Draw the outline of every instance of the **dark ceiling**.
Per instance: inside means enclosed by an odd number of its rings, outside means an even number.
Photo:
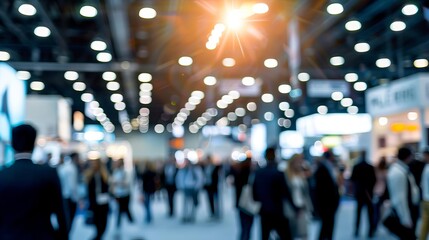
[[[73,91],[73,81],[64,80],[64,71],[78,71],[79,79],[87,85],[85,92],[92,93],[113,123],[119,125],[118,112],[109,98],[113,92],[108,90],[102,76],[104,71],[114,71],[118,76],[116,80],[121,86],[117,92],[123,94],[129,119],[138,117],[141,107],[150,108],[150,124],[166,124],[173,122],[177,114],[185,105],[193,90],[202,90],[206,96],[188,118],[186,124],[196,120],[207,108],[216,107],[216,103],[222,96],[218,86],[225,79],[235,79],[239,81],[246,76],[262,79],[261,93],[272,93],[277,102],[288,101],[295,112],[294,118],[316,112],[317,106],[322,104],[328,106],[329,112],[347,112],[346,108],[329,98],[312,98],[307,95],[305,81],[293,86],[302,90],[303,96],[293,98],[276,90],[280,84],[289,84],[293,72],[290,67],[291,63],[289,25],[296,18],[298,25],[300,65],[297,72],[308,72],[312,79],[337,79],[344,82],[344,74],[352,72],[357,73],[360,81],[366,82],[371,87],[422,71],[428,68],[415,68],[412,63],[416,58],[429,58],[429,23],[424,17],[423,7],[426,3],[420,1],[388,0],[354,0],[344,1],[344,10],[340,15],[327,14],[327,6],[334,1],[310,0],[152,0],[5,0],[0,2],[0,50],[9,52],[11,56],[8,62],[18,70],[25,70],[31,73],[30,81],[43,81],[46,87],[41,91],[28,91],[33,94],[58,95],[73,99],[73,110],[84,111],[84,104],[81,99],[82,92]],[[245,19],[245,30],[226,30],[216,50],[208,50],[205,45],[215,24],[222,22],[227,8],[242,8],[258,2],[266,3],[270,9],[266,14],[256,14]],[[139,84],[138,75],[144,71],[153,75],[152,103],[144,104],[139,103]],[[257,96],[242,96],[227,108],[219,111],[219,118],[251,101],[257,102],[259,109],[271,108]],[[90,45],[93,40],[103,40],[108,45],[105,51],[112,54],[113,58],[110,62],[100,63],[96,58],[98,52],[91,49]],[[355,91],[350,82],[351,96],[360,112],[364,111],[364,93]],[[150,7],[156,9],[157,15],[154,19],[145,19],[138,17],[141,7]],[[94,6],[98,12],[94,18],[82,17],[78,11],[85,5]],[[24,3],[32,4],[38,12],[32,16],[25,16],[17,10]],[[407,16],[401,12],[402,7],[410,2],[417,5],[419,9],[415,15]],[[52,34],[44,38],[34,36],[34,28],[41,25],[48,27]],[[404,31],[394,32],[389,27],[392,21],[402,20],[407,25]],[[387,57],[393,62],[389,68],[379,68],[374,64],[379,57]],[[354,50],[354,45],[362,40],[371,46],[369,52],[359,53]],[[362,28],[352,32],[345,29],[345,23],[351,20],[359,20]],[[343,56],[346,62],[340,66],[332,66],[328,60],[334,56]],[[277,68],[266,68],[263,61],[268,58],[275,58],[280,62]],[[263,116],[257,111],[231,124],[242,123]],[[182,56],[190,56],[193,60],[192,66],[179,66],[178,59]],[[204,77],[209,75],[218,78],[218,85],[206,86],[203,82]],[[236,59],[236,65],[230,68],[222,66],[222,60],[227,57]]]

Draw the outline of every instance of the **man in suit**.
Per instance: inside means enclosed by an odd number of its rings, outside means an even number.
[[[339,195],[338,180],[338,172],[335,165],[335,157],[332,151],[329,150],[324,153],[324,159],[320,162],[314,175],[315,181],[315,206],[321,220],[321,228],[319,236],[319,240],[329,240],[333,238],[333,234],[335,219],[335,215],[339,205],[339,201],[340,197]]]
[[[366,160],[366,152],[362,152],[361,156],[357,164],[353,168],[351,179],[354,185],[354,189],[355,197],[357,204],[355,235],[357,237],[359,234],[359,230],[361,214],[363,206],[367,206],[368,216],[369,230],[368,237],[372,238],[375,230],[374,217],[374,210],[372,202],[374,186],[375,186],[376,180],[375,170],[373,166],[369,164]]]
[[[267,162],[266,166],[256,171],[254,176],[253,189],[253,194],[254,200],[261,203],[260,215],[262,240],[268,240],[272,230],[276,231],[281,240],[292,239],[291,231],[288,220],[284,214],[283,204],[285,200],[289,201],[295,209],[296,209],[291,198],[291,194],[286,181],[285,175],[278,170],[275,160],[275,148],[268,148],[265,153],[265,157]]]
[[[46,240],[59,239],[68,239],[66,218],[64,213],[60,182],[56,170],[46,165],[37,165],[32,162],[31,155],[34,148],[37,132],[31,125],[21,125],[12,129],[12,146],[15,151],[15,161],[13,165],[0,171],[0,239],[5,240],[9,240],[42,239]],[[58,226],[56,231],[51,224],[51,217],[52,213],[56,215]]]

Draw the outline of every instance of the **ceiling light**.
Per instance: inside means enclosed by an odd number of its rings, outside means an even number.
[[[110,100],[115,103],[120,102],[124,101],[123,100],[123,96],[122,95],[118,93],[115,93],[111,95]]]
[[[50,36],[51,32],[50,29],[44,26],[39,26],[34,29],[34,34],[39,37],[46,37]]]
[[[324,105],[322,105],[317,108],[317,112],[320,114],[324,114],[323,115],[328,113],[328,107]]]
[[[217,83],[217,79],[215,77],[211,76],[208,76],[204,78],[204,83],[208,86],[212,86],[216,84]]]
[[[428,66],[429,64],[429,63],[427,59],[416,59],[414,62],[414,66],[417,68],[424,68]]]
[[[154,131],[159,134],[160,134],[164,132],[165,131],[165,127],[161,124],[157,124],[156,126],[155,124]]]
[[[298,80],[302,82],[306,82],[310,80],[310,76],[309,74],[305,72],[300,72],[302,73],[299,73],[297,77],[298,77]]]
[[[81,96],[81,100],[84,102],[90,102],[94,100],[94,98],[92,94],[90,93],[83,93]]]
[[[278,61],[275,59],[269,58],[271,59],[266,59],[264,62],[265,67],[270,68],[274,68],[278,66]]]
[[[102,74],[102,78],[106,81],[111,81],[115,80],[117,76],[116,73],[110,71],[106,71],[108,72],[105,72]]]
[[[234,90],[231,91],[227,94],[231,97],[233,97],[231,98],[235,100],[239,98],[240,98],[240,93],[238,91]]]
[[[357,114],[359,110],[357,106],[351,106],[347,108],[347,112],[350,114]]]
[[[388,124],[388,118],[384,117],[380,117],[378,120],[380,126],[384,126]]]
[[[418,113],[416,112],[408,112],[407,116],[410,121],[413,121],[418,119]]]
[[[410,16],[416,14],[418,11],[419,10],[417,6],[413,4],[409,4],[405,5],[402,9],[402,13],[405,15]]]
[[[267,4],[265,3],[257,3],[253,5],[252,10],[254,13],[259,14],[263,14],[268,12],[269,10],[269,8]]]
[[[391,23],[390,28],[392,31],[402,31],[406,28],[406,24],[402,21],[393,21],[395,22]]]
[[[93,109],[98,108],[100,105],[98,101],[97,101],[94,100],[90,102],[90,108]]]
[[[91,48],[92,49],[96,51],[102,51],[106,50],[107,46],[107,45],[104,41],[98,40],[96,40],[92,42],[90,46]]]
[[[246,107],[247,107],[247,110],[252,112],[257,110],[257,106],[256,103],[252,102],[249,102]]]
[[[85,17],[90,18],[95,17],[97,14],[98,13],[96,8],[93,6],[85,5],[87,6],[82,6],[80,10],[80,14]]]
[[[152,75],[149,73],[140,73],[138,76],[138,80],[141,82],[150,82],[152,79]]]
[[[235,113],[231,112],[227,114],[227,117],[229,121],[236,121],[237,119],[237,115]]]
[[[43,82],[37,81],[33,81],[32,83],[31,81],[30,88],[35,91],[40,91],[44,89],[45,88],[45,84]]]
[[[110,62],[112,59],[112,55],[110,53],[106,52],[101,52],[99,53],[98,53],[96,57],[99,62]]]
[[[327,12],[332,15],[336,15],[341,14],[344,10],[343,6],[341,5],[343,4],[337,3],[331,3],[327,8]]]
[[[191,93],[191,97],[194,97],[201,100],[201,98],[202,100],[205,96],[204,92],[200,91],[196,90],[198,91],[194,91]]]
[[[238,108],[235,110],[235,114],[239,117],[241,117],[245,116],[246,112],[244,108]]]
[[[233,58],[224,58],[222,62],[225,67],[231,67],[235,66],[236,62]]]
[[[139,12],[139,16],[144,19],[152,19],[156,17],[157,13],[155,9],[151,8],[142,8]]]
[[[217,107],[221,109],[224,109],[228,107],[228,104],[225,102],[221,100],[220,100],[218,101],[217,102]]]
[[[234,99],[230,96],[228,95],[224,95],[221,100],[227,104],[229,104],[233,103]]]
[[[36,8],[33,5],[29,4],[23,4],[19,6],[18,10],[22,15],[31,16],[35,15],[37,12]]]
[[[79,78],[79,74],[77,72],[73,71],[66,71],[64,74],[64,78],[67,80],[74,81],[78,79]]]
[[[354,73],[347,73],[344,78],[346,78],[344,79],[348,82],[356,82],[358,79],[358,74]]]
[[[294,110],[292,109],[287,109],[284,114],[285,116],[289,118],[293,118],[295,114]]]
[[[370,49],[370,45],[368,43],[364,42],[360,42],[360,43],[355,44],[354,48],[356,52],[361,52],[359,53],[368,52]]]
[[[364,82],[356,82],[354,85],[354,89],[357,91],[365,91],[367,88],[367,84]]]
[[[344,107],[348,107],[352,105],[353,105],[353,100],[350,98],[343,98],[341,101],[341,105]]]
[[[187,56],[182,56],[184,57],[180,57],[178,61],[179,64],[183,66],[188,66],[192,65],[193,61],[193,59],[191,57]]]
[[[261,98],[263,102],[268,103],[273,102],[274,98],[272,94],[266,93],[262,95]]]
[[[233,30],[237,30],[241,28],[243,26],[244,22],[244,18],[246,17],[243,11],[236,9],[232,10],[231,10],[227,13],[226,20],[225,20],[228,27]]]
[[[112,91],[116,91],[120,89],[120,84],[117,82],[108,82],[106,86],[108,90]]]
[[[274,118],[274,114],[271,112],[266,112],[264,115],[264,119],[267,121],[272,121]]]
[[[376,66],[380,68],[386,68],[390,66],[391,64],[391,63],[390,59],[386,58],[381,58],[376,61]]]
[[[278,87],[278,91],[283,94],[286,94],[291,92],[292,88],[290,85],[286,84],[282,84]]]
[[[150,114],[150,110],[147,108],[142,108],[139,110],[139,114],[142,116],[148,116]]]
[[[86,84],[82,82],[74,82],[73,85],[73,89],[76,91],[84,91],[86,88]]]
[[[344,58],[340,56],[335,56],[330,59],[330,63],[334,66],[339,66],[344,64],[345,62]]]
[[[0,51],[0,61],[8,61],[10,58],[10,54],[8,52],[4,51]]]
[[[251,86],[255,84],[255,78],[251,77],[244,77],[242,80],[242,84],[246,86]]]
[[[339,100],[343,99],[344,96],[342,92],[336,91],[337,92],[333,92],[331,95],[331,98],[335,101],[341,101]]]
[[[126,108],[126,104],[123,102],[117,102],[114,104],[114,108],[118,111],[121,111],[125,109]]]
[[[27,80],[31,78],[31,76],[30,72],[26,71],[17,71],[16,75],[17,79],[22,80]]]
[[[153,90],[153,85],[150,83],[142,83],[140,86],[140,90],[143,91],[148,92]]]
[[[152,101],[152,97],[150,96],[141,96],[139,99],[139,100],[141,104],[145,104],[146,105],[151,103]]]
[[[356,31],[362,28],[360,27],[362,26],[360,22],[356,20],[350,20],[352,21],[348,21],[345,25],[345,28],[349,31]]]
[[[208,50],[212,50],[216,49],[217,45],[215,42],[212,42],[210,41],[206,43],[206,47]]]
[[[189,103],[196,106],[197,105],[201,103],[201,99],[196,97],[191,97],[188,99],[188,103]]]
[[[139,96],[152,96],[152,95],[151,91],[140,91],[139,94]]]
[[[283,111],[285,111],[290,108],[290,104],[287,102],[281,102],[279,105],[279,109]]]

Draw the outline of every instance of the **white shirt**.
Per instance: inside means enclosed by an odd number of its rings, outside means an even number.
[[[388,170],[387,177],[387,186],[389,191],[391,202],[393,207],[396,211],[399,216],[402,225],[408,226],[412,226],[412,221],[408,201],[408,181],[410,182],[413,205],[417,205],[419,200],[419,190],[416,184],[413,176],[408,170],[408,166],[398,159]]]
[[[78,199],[78,171],[76,166],[70,161],[65,161],[64,163],[60,165],[57,169],[61,184],[63,198],[68,199],[72,199],[70,200],[77,201]]]
[[[421,185],[423,196],[423,200],[425,201],[429,201],[429,164],[426,164],[426,165],[423,172],[421,181]]]

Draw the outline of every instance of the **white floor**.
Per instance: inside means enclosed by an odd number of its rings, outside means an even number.
[[[130,225],[124,215],[122,229],[116,229],[116,218],[111,214],[109,219],[108,228],[104,236],[105,240],[139,240],[143,239],[148,240],[233,240],[238,239],[238,225],[236,213],[233,204],[232,189],[227,188],[224,192],[223,215],[221,221],[210,221],[208,217],[208,208],[205,194],[200,194],[200,203],[197,214],[197,221],[193,224],[183,224],[180,220],[180,208],[182,200],[181,193],[177,194],[176,200],[179,211],[175,218],[166,218],[166,206],[165,202],[158,199],[154,201],[153,208],[154,221],[149,225],[144,223],[143,206],[138,200],[137,194],[134,194],[132,205],[132,212],[136,222]],[[354,215],[355,203],[352,201],[343,201],[338,212],[335,233],[335,239],[341,240],[356,239],[353,237],[354,227]],[[75,220],[71,235],[71,239],[76,240],[83,240],[92,239],[95,231],[93,227],[85,225],[83,216],[79,215]],[[318,229],[318,223],[315,221],[309,225],[310,233],[310,239],[317,239]],[[374,239],[385,240],[396,239],[388,235],[381,227]],[[255,219],[252,235],[252,240],[259,240],[259,220]],[[365,239],[367,226],[366,217],[363,213],[364,222],[361,230],[362,236],[360,239]]]

